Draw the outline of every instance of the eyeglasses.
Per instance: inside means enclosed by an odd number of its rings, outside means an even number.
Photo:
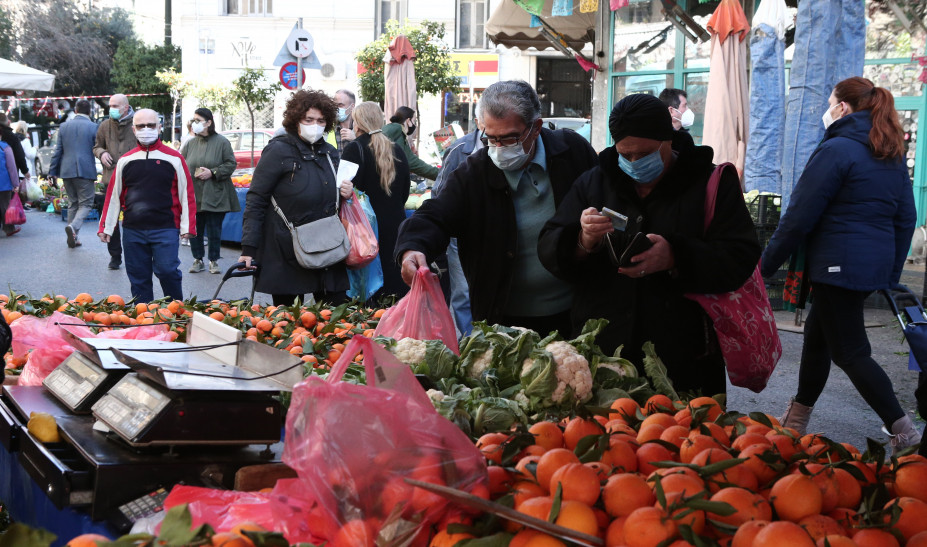
[[[503,147],[503,148],[516,146],[525,140],[530,133],[532,126],[529,125],[521,134],[517,136],[497,137],[487,136],[484,130],[480,138],[480,139],[484,146],[491,145],[495,147]]]
[[[158,122],[152,122],[150,123],[146,123],[134,124],[134,127],[139,130],[146,128],[155,129],[159,126]]]

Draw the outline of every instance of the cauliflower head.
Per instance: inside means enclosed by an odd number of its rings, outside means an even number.
[[[427,348],[425,341],[407,337],[399,340],[391,349],[392,353],[402,362],[409,365],[415,365],[420,363],[425,360]]]
[[[587,359],[577,351],[575,347],[564,341],[557,341],[546,345],[544,349],[553,355],[556,364],[555,371],[557,385],[550,397],[557,404],[565,403],[570,394],[575,402],[584,402],[592,397],[592,375]]]
[[[467,372],[467,377],[474,379],[479,379],[484,371],[491,368],[493,353],[493,348],[491,347],[484,352],[477,358],[473,361]]]

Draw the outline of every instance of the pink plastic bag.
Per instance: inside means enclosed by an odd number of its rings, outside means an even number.
[[[459,354],[457,335],[454,322],[449,309],[445,301],[438,277],[424,266],[417,271],[410,290],[400,301],[386,311],[376,327],[375,336],[387,336],[398,340],[407,337],[422,340],[440,340],[455,353]]]
[[[193,528],[207,523],[214,528],[216,532],[228,532],[236,525],[245,521],[257,524],[269,530],[276,530],[275,522],[269,501],[272,494],[265,493],[222,490],[182,485],[176,485],[164,501],[165,511],[179,504],[186,503],[191,514]]]
[[[9,225],[21,225],[26,223],[25,212],[20,199],[18,192],[14,192],[11,199],[5,214],[4,224]]]
[[[286,422],[286,439],[283,461],[296,471],[304,490],[303,499],[318,500],[317,529],[328,536],[349,521],[362,520],[371,526],[373,533],[394,524],[408,536],[415,535],[442,517],[448,509],[447,499],[406,483],[406,477],[469,491],[485,488],[487,478],[485,459],[469,438],[454,424],[438,414],[408,366],[401,363],[389,352],[368,338],[358,336],[353,338],[333,368],[327,380],[311,377],[295,386]],[[347,367],[362,350],[368,386],[340,382]]]
[[[50,317],[40,318],[32,316],[23,316],[10,325],[13,335],[12,348],[14,357],[21,358],[28,355],[28,359],[18,380],[19,385],[37,386],[41,385],[46,376],[75,350],[65,338],[62,329],[66,329],[79,337],[87,337],[160,340],[165,341],[171,339],[166,325],[155,325],[102,332],[94,335],[86,323],[75,317],[55,312]]]
[[[365,267],[376,258],[379,248],[377,238],[363,209],[359,196],[355,195],[352,199],[343,201],[340,211],[340,216],[346,226],[346,230],[350,243],[350,251],[346,259],[347,268],[358,269]]]

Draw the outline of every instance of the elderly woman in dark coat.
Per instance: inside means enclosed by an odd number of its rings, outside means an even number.
[[[736,290],[749,278],[757,264],[761,249],[736,176],[725,173],[718,187],[714,220],[703,236],[706,186],[714,168],[712,148],[689,146],[677,151],[672,149],[673,129],[669,111],[655,96],[629,95],[616,104],[609,118],[609,130],[616,144],[599,154],[599,165],[582,175],[564,198],[555,215],[542,229],[537,249],[542,262],[552,273],[573,283],[574,297],[572,316],[575,329],[592,317],[610,320],[597,341],[608,354],[623,344],[622,356],[640,366],[643,360],[642,345],[651,340],[677,390],[713,395],[726,391],[724,364],[711,321],[699,304],[684,297],[686,293],[720,293]],[[645,233],[653,247],[633,257],[634,265],[624,268],[613,263],[605,247],[609,236],[618,255],[637,232]],[[611,219],[599,213],[604,206],[628,217],[626,230],[614,231]]]
[[[238,259],[249,267],[253,258],[261,265],[260,275],[256,282],[256,291],[272,294],[274,305],[292,305],[296,298],[312,292],[316,300],[337,304],[345,301],[349,282],[344,261],[323,269],[304,269],[298,263],[294,253],[291,234],[272,204],[272,197],[290,223],[297,226],[338,214],[340,198],[348,198],[353,192],[352,181],[335,182],[338,160],[336,149],[324,140],[323,134],[332,130],[337,114],[337,108],[332,98],[322,92],[300,90],[287,101],[283,119],[284,134],[271,140],[263,152],[261,160],[255,169],[243,216],[242,257]]]

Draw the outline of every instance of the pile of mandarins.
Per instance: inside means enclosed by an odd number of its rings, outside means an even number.
[[[607,416],[577,417],[558,423],[546,421],[533,424],[525,434],[488,433],[476,441],[488,462],[492,499],[512,503],[516,511],[603,539],[607,546],[642,547],[700,545],[743,547],[861,546],[927,546],[927,459],[914,453],[885,461],[884,448],[873,442],[865,454],[849,444],[838,444],[816,434],[800,436],[768,415],[725,413],[714,399],[700,396],[684,404],[656,394],[643,407],[630,397],[614,401]],[[514,534],[511,547],[566,545],[558,539],[507,521],[506,529]]]

